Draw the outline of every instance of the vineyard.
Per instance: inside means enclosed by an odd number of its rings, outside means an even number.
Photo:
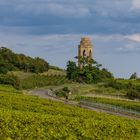
[[[140,102],[129,101],[125,100],[112,99],[95,97],[88,97],[80,96],[82,97],[78,97],[75,99],[80,101],[81,100],[89,101],[87,102],[101,103],[105,104],[112,105],[124,108],[125,109],[130,109],[135,111],[140,112]]]
[[[101,113],[99,113],[76,107],[69,106],[62,103],[51,101],[52,100],[41,99],[35,96],[28,96],[18,91],[11,87],[5,86],[0,86],[0,135],[14,139],[50,139],[54,140],[55,139],[74,139],[72,140],[81,139],[85,140],[90,139],[102,139],[106,140],[111,139],[120,139],[124,140],[131,139],[136,139],[136,140],[140,138],[140,121],[126,119],[122,117],[118,117]]]
[[[61,75],[66,76],[66,71],[64,70],[58,70],[50,69],[46,72],[42,73],[42,75]]]
[[[56,86],[57,85],[61,85],[65,83],[69,83],[69,81],[66,77],[65,75],[53,75],[55,74],[51,75],[43,75],[35,74],[33,75],[28,77],[21,80],[21,84],[23,89],[30,89],[39,87],[43,87],[52,85]]]

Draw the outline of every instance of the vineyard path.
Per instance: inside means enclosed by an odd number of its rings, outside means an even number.
[[[50,91],[51,90],[45,89],[36,89],[34,90],[26,91],[27,95],[33,95],[38,96],[42,98],[45,98],[50,100],[62,102],[62,103],[70,105],[79,107],[84,108],[91,110],[95,110],[94,111],[103,113],[110,114],[112,115],[125,117],[129,119],[133,119],[140,120],[140,118],[133,116],[132,116],[125,114],[115,112],[111,111],[104,110],[99,108],[92,107],[84,105],[77,104],[79,103],[75,101],[66,101],[65,99],[61,99],[53,95]]]

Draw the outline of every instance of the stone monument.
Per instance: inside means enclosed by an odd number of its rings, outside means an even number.
[[[93,53],[93,47],[91,42],[89,38],[87,37],[83,37],[82,39],[81,37],[80,45],[78,47],[78,65],[81,69],[83,67],[83,63],[80,61],[84,58],[87,58],[88,62],[89,61],[94,58],[93,57],[92,55]]]

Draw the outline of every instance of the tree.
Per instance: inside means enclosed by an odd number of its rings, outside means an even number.
[[[128,90],[126,95],[127,95],[128,98],[133,99],[140,99],[140,92],[134,89],[129,89],[131,90]]]
[[[113,74],[106,69],[104,67],[101,71],[102,74],[105,79],[107,79],[114,78]]]
[[[136,72],[134,73],[130,76],[130,79],[138,79],[137,73]]]
[[[1,61],[0,62],[0,73],[5,74],[9,71],[16,70],[16,69],[12,64]]]
[[[49,67],[48,61],[47,63],[45,60],[38,57],[34,58],[32,58],[23,54],[17,54],[13,52],[9,49],[4,47],[1,47],[0,50],[0,72],[3,73],[7,73],[7,71],[13,70],[13,68],[15,69],[22,70],[26,72],[42,73],[43,72],[48,71]],[[2,63],[4,64],[1,64]]]
[[[77,80],[78,76],[78,67],[77,67],[75,62],[71,61],[68,61],[67,64],[67,71],[66,69],[67,73],[67,78],[74,81]]]
[[[91,83],[95,83],[103,81],[109,79],[113,78],[112,72],[111,74],[107,69],[104,68],[102,69],[99,68],[103,65],[97,63],[97,62],[93,60],[89,61],[88,60],[87,58],[82,58],[81,61],[83,66],[81,67],[77,67],[75,62],[71,61],[68,61],[67,66],[67,75],[68,79],[79,82]]]

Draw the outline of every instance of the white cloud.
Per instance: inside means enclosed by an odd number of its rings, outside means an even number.
[[[132,9],[135,10],[140,10],[140,0],[132,0]]]
[[[133,35],[129,35],[125,36],[125,38],[131,40],[131,41],[140,42],[140,34],[131,34]]]
[[[130,50],[133,50],[137,48],[137,46],[135,46],[132,44],[125,44],[127,45],[123,48]]]
[[[5,2],[5,4],[11,5],[10,7],[14,8],[15,11],[19,14],[19,13],[24,14],[42,15],[44,15],[51,14],[55,16],[66,17],[84,17],[90,15],[90,11],[88,6],[83,3],[77,3],[73,1],[71,2],[65,2],[64,0],[57,2],[59,1],[53,1],[55,0],[49,1],[50,0],[42,1],[44,0],[37,2],[39,1],[35,1],[29,0],[31,1],[25,1],[23,0],[19,2],[16,0],[14,1],[16,1],[15,5],[14,3]],[[0,1],[0,5],[2,4]]]
[[[66,62],[71,59],[75,61],[77,61],[73,59],[77,54],[77,48],[81,37],[85,36],[87,36],[83,34],[63,34],[41,35],[24,35],[22,34],[18,35],[10,33],[8,33],[8,31],[5,33],[0,32],[0,46],[2,45],[6,46],[10,48],[14,51],[18,53],[23,53],[27,55],[34,56],[38,56],[43,58],[47,60],[51,64],[59,66],[64,67],[66,66]],[[116,75],[120,77],[128,77],[131,73],[136,71],[136,72],[140,69],[138,60],[140,59],[140,54],[139,56],[140,50],[140,44],[138,41],[137,43],[132,40],[129,40],[128,37],[121,35],[99,35],[93,34],[91,35],[87,35],[88,36],[90,37],[94,47],[94,59],[110,70]]]

